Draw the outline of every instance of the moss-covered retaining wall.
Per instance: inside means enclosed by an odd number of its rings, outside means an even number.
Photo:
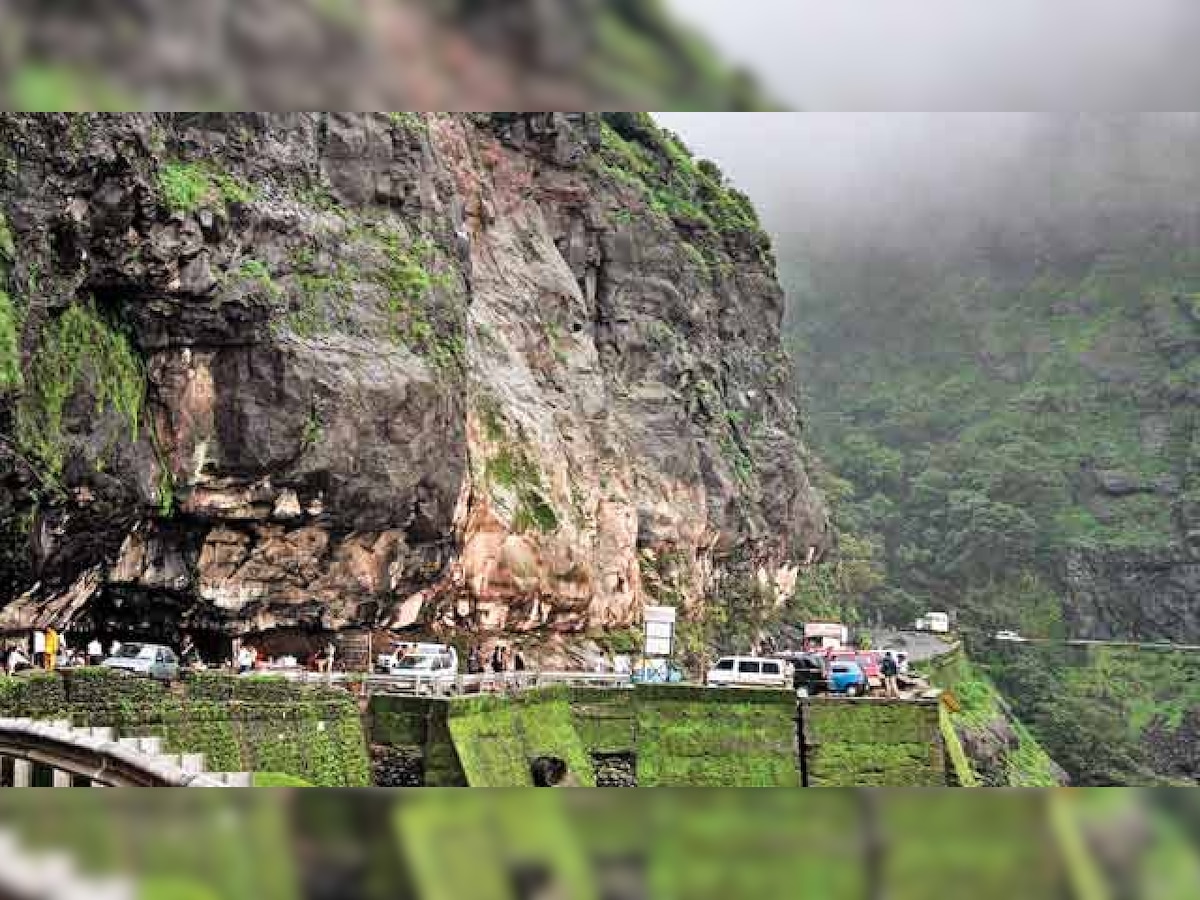
[[[370,778],[364,731],[357,702],[344,691],[298,685],[281,678],[243,678],[211,673],[193,674],[171,689],[149,679],[130,677],[103,668],[85,668],[0,679],[0,716],[69,719],[75,725],[112,727],[118,736],[161,736],[167,753],[204,753],[210,771],[266,772],[291,775],[318,786],[369,786]]]
[[[368,709],[367,729],[370,743],[377,746],[417,748],[421,750],[423,767],[423,784],[432,787],[454,787],[467,786],[468,782],[448,726],[449,703],[445,701],[385,694],[372,696]]]
[[[638,786],[741,786],[774,787],[875,785],[888,786],[941,786],[972,783],[972,773],[959,747],[947,746],[943,716],[938,701],[914,701],[810,699],[799,707],[789,691],[721,691],[689,686],[648,685],[625,691],[558,687],[511,696],[485,696],[447,700],[377,696],[370,701],[370,731],[372,744],[422,748],[426,761],[425,785],[522,786],[530,784],[529,763],[541,754],[563,759],[582,784],[594,784],[593,756],[628,753],[635,758]],[[798,713],[803,717],[804,761],[799,760]]]
[[[453,701],[448,706],[447,721],[450,735],[469,785],[485,787],[532,786],[530,763],[539,756],[562,759],[581,786],[594,786],[594,775],[590,759],[573,721],[570,706],[569,689],[554,687],[510,696],[484,695]]]
[[[808,787],[867,786],[947,786],[945,754],[937,701],[851,700],[822,698],[803,701],[801,706]]]
[[[717,691],[699,687],[646,685],[636,688],[637,772],[639,786],[754,787],[800,787],[796,725],[796,697],[791,691],[744,690]]]
[[[474,786],[522,786],[530,784],[530,761],[539,755],[562,758],[582,784],[594,784],[593,755],[628,753],[635,757],[639,786],[799,786],[795,697],[788,691],[717,691],[685,686],[640,686],[631,691],[557,687],[510,696],[485,696],[443,700],[379,696],[371,698],[369,722],[372,745],[421,747],[425,754],[425,785],[464,783]]]

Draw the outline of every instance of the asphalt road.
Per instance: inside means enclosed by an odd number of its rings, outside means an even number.
[[[907,631],[885,628],[873,628],[867,630],[871,641],[871,648],[876,650],[891,649],[905,650],[909,655],[909,663],[916,663],[945,654],[955,643],[945,637],[925,632]]]

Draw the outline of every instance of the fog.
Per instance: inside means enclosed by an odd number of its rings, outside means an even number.
[[[785,263],[799,254],[845,255],[893,249],[909,256],[953,255],[1001,246],[1012,256],[1034,246],[1061,248],[1065,254],[1097,250],[1132,228],[1194,228],[1200,203],[1200,119],[1195,113],[1079,114],[1005,113],[836,113],[698,114],[664,113],[658,120],[679,133],[698,155],[712,158],[755,200],[766,227],[773,233]]]
[[[959,0],[763,0],[667,0],[674,13],[705,31],[729,59],[757,72],[785,105],[812,110],[995,109],[1080,110],[1158,109],[1189,105],[1200,82],[1200,64],[1193,50],[1200,32],[1200,10],[1194,0],[1006,0],[1002,3]]]

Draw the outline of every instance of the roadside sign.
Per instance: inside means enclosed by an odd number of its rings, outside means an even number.
[[[644,611],[644,655],[648,657],[668,657],[672,655],[676,612],[675,607],[659,606],[647,606]]]

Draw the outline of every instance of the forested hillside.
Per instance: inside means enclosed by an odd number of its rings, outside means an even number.
[[[927,179],[898,202],[848,204],[839,221],[800,225],[781,252],[792,297],[790,336],[811,415],[809,432],[828,469],[823,481],[842,531],[842,574],[805,599],[810,608],[841,607],[851,616],[906,622],[927,609],[953,609],[978,654],[990,652],[986,636],[1000,628],[1044,638],[1073,637],[1200,642],[1200,432],[1200,253],[1196,248],[1200,172],[1192,163],[1200,137],[1192,117],[1034,117],[1008,154]],[[1051,683],[1043,702],[1025,704],[1052,754],[1105,732],[1111,742],[1152,730],[1168,739],[1195,715],[1192,706],[1159,715],[1153,678],[1173,697],[1195,664],[1168,669],[1134,655],[1099,679],[1071,676],[1065,661],[1044,657],[1010,673],[1007,686],[1029,685],[1029,669],[1042,666]],[[1150,770],[1120,758],[1094,773],[1077,751],[1073,775],[1105,781]],[[1134,716],[1123,681],[1151,678]],[[1196,770],[1162,765],[1177,776]]]

